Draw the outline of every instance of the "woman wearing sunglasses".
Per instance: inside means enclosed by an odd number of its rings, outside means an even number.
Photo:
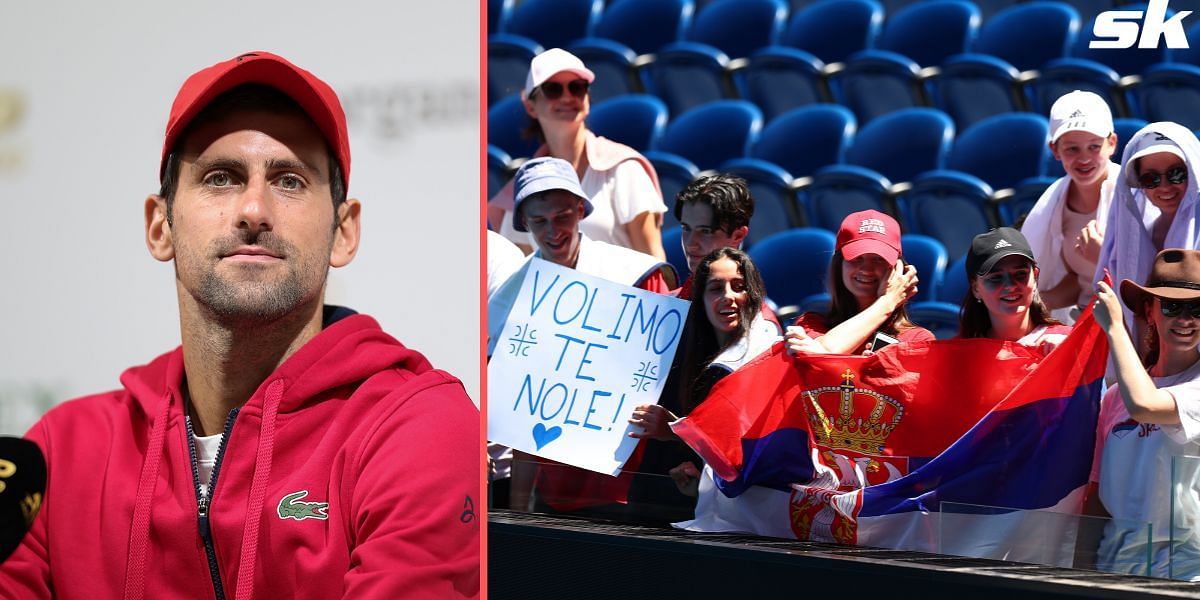
[[[1026,346],[1038,348],[1048,354],[1065,338],[1071,328],[1054,319],[1038,293],[1039,269],[1028,241],[1019,231],[1006,227],[1000,227],[974,237],[965,263],[970,288],[961,305],[959,338],[987,338],[1014,342]]]
[[[1122,181],[1116,186],[1094,281],[1102,280],[1106,268],[1114,280],[1146,281],[1156,254],[1165,248],[1200,249],[1200,230],[1197,226],[1197,183],[1192,167],[1200,157],[1200,143],[1192,132],[1183,126],[1169,122],[1155,122],[1141,129],[1128,142],[1122,162]],[[1125,307],[1125,323],[1135,326],[1135,335],[1144,331],[1142,324],[1135,324],[1132,307]]]
[[[1088,503],[1089,513],[1111,515],[1114,519],[1106,524],[1097,553],[1097,568],[1108,571],[1144,574],[1149,556],[1152,576],[1197,580],[1200,574],[1200,459],[1179,459],[1175,457],[1200,455],[1200,299],[1200,251],[1169,249],[1158,253],[1143,287],[1126,278],[1119,289],[1125,307],[1146,320],[1151,352],[1141,359],[1122,321],[1122,307],[1113,290],[1103,282],[1098,284],[1094,316],[1108,338],[1117,384],[1109,388],[1101,402]]]
[[[593,206],[593,212],[579,224],[581,232],[589,238],[633,249],[665,261],[660,232],[662,214],[666,211],[656,173],[650,163],[637,151],[625,145],[597,136],[586,128],[585,121],[590,109],[588,89],[595,76],[576,56],[556,47],[532,59],[522,96],[523,103],[531,121],[526,133],[544,142],[534,156],[552,156],[570,162],[575,168],[583,189]],[[507,214],[513,208],[513,189],[511,181],[489,201],[488,215],[489,223],[528,253],[533,246],[528,234],[515,231]]]

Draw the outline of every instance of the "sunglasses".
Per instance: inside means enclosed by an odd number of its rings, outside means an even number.
[[[562,96],[564,92],[564,86],[562,83],[549,81],[541,84],[537,89],[549,100],[556,100]],[[588,93],[590,83],[583,79],[576,79],[566,84],[565,89],[573,96],[580,99],[584,98]]]
[[[1179,317],[1185,310],[1193,318],[1200,319],[1200,301],[1190,301],[1190,302],[1166,300],[1160,300],[1160,309],[1163,316],[1173,318]]]
[[[1138,182],[1141,188],[1148,189],[1155,189],[1162,183],[1163,177],[1160,173],[1153,171],[1142,172],[1138,177]],[[1165,178],[1168,183],[1175,184],[1181,184],[1187,181],[1187,169],[1183,166],[1175,166],[1166,170],[1165,174]]]

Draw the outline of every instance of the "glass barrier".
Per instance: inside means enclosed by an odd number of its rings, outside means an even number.
[[[663,525],[692,519],[696,500],[693,488],[686,493],[681,488],[693,487],[698,481],[679,475],[679,481],[664,472],[671,470],[665,466],[656,472],[624,470],[617,478],[518,453],[509,464],[509,477],[492,480],[489,490],[489,508],[538,513],[580,516],[630,523]]]
[[[1162,494],[1169,502],[1170,518],[1167,535],[1159,535],[1159,539],[1154,540],[1157,563],[1162,563],[1162,546],[1166,547],[1166,576],[1174,579],[1195,581],[1200,580],[1200,456],[1173,456],[1171,467],[1171,488]]]
[[[1154,532],[1151,523],[1043,510],[1025,510],[982,505],[942,502],[937,526],[939,539],[937,552],[943,554],[1057,566],[1145,576],[1152,575],[1149,547]]]

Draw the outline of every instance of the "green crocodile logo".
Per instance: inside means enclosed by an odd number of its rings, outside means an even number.
[[[311,519],[328,520],[327,512],[328,502],[304,502],[300,500],[308,495],[308,490],[301,490],[284,496],[280,501],[277,509],[278,515],[281,519],[291,518],[297,520]]]

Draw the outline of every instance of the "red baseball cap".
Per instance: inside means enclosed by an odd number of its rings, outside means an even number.
[[[835,251],[840,251],[845,260],[852,260],[864,254],[871,253],[879,255],[891,265],[895,264],[900,254],[901,246],[900,227],[893,218],[881,212],[873,210],[867,210],[850,214],[843,221],[837,234]]]
[[[330,86],[309,72],[272,53],[257,51],[242,54],[232,59],[212,65],[193,74],[184,82],[173,103],[167,125],[160,164],[160,183],[164,174],[166,159],[181,135],[196,116],[219,95],[239,85],[255,83],[274,87],[298,103],[317,127],[333,151],[341,167],[343,183],[348,190],[350,169],[350,153],[345,114],[336,94]]]

